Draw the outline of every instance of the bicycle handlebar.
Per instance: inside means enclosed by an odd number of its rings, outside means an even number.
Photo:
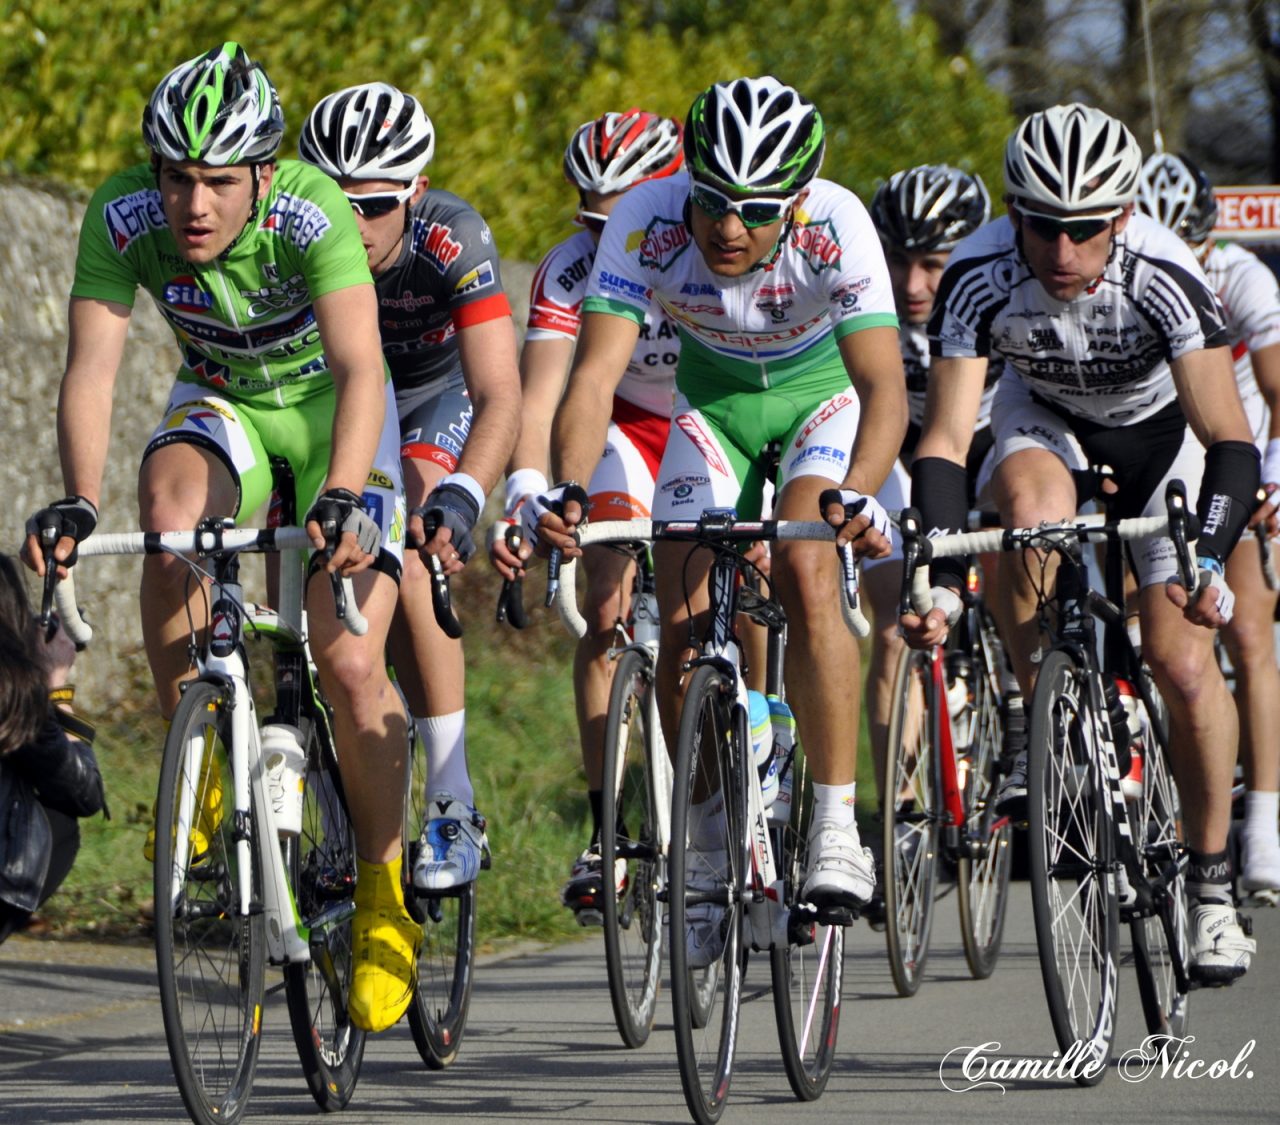
[[[196,531],[95,533],[78,544],[78,557],[172,553],[203,556],[222,550],[252,553],[313,549],[311,538],[303,528],[209,528]],[[79,646],[87,645],[93,636],[93,628],[83,619],[76,602],[73,570],[69,569],[65,578],[58,581],[54,591],[54,600],[68,637]],[[360,637],[367,632],[368,623],[357,607],[350,577],[333,575],[340,582],[343,598],[334,597],[337,615],[349,632]],[[57,567],[50,558],[45,566]]]
[[[600,522],[579,527],[575,534],[581,548],[600,543],[638,542],[664,540],[701,542],[711,538],[731,542],[754,542],[760,540],[794,540],[835,541],[835,529],[823,521],[742,521],[727,519],[708,524],[705,518],[697,521],[640,519]],[[548,568],[548,605],[554,604],[567,629],[579,639],[587,634],[587,623],[578,610],[576,598],[576,559],[561,560],[559,551],[553,549]],[[847,628],[860,638],[870,635],[870,625],[859,606],[856,562],[852,569],[842,560],[842,586],[841,609]]]

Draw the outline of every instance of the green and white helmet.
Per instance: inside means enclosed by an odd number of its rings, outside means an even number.
[[[264,163],[273,160],[283,137],[284,121],[278,94],[261,65],[252,61],[240,45],[229,41],[201,56],[184,62],[170,72],[156,87],[143,114],[142,129],[145,143],[156,155],[176,161],[199,161],[215,166]]]
[[[811,102],[770,75],[758,78],[743,78],[711,86],[696,97],[687,116],[684,131],[686,166],[691,176],[742,193],[798,192],[816,176],[822,161],[825,145],[823,119]]]

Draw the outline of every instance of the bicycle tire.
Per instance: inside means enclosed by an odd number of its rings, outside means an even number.
[[[745,799],[736,765],[743,760],[745,729],[735,729],[732,689],[718,668],[701,664],[689,677],[680,721],[674,775],[669,888],[671,980],[677,1057],[686,1103],[697,1125],[711,1125],[722,1116],[728,1094],[737,1038],[746,954],[743,892],[746,866]],[[694,1023],[693,970],[703,966],[691,965],[688,942],[689,907],[715,901],[724,908],[719,931],[725,942],[719,954],[715,986],[702,1028]],[[711,802],[716,792],[723,795],[724,822],[722,831],[690,824],[691,805]],[[722,877],[714,890],[703,891],[689,886],[690,875],[709,871],[719,871]],[[713,837],[727,844],[722,855],[704,842]]]
[[[1003,732],[1000,707],[1000,679],[1004,654],[988,611],[981,606],[976,615],[978,634],[971,643],[972,734],[967,754],[960,759],[966,766],[961,788],[966,817],[964,850],[957,865],[958,904],[963,949],[973,979],[988,979],[998,962],[1007,911],[1012,860],[1012,825],[1008,818],[998,816],[992,808],[996,793]]]
[[[255,824],[249,840],[251,895],[257,909],[246,916],[238,912],[239,861],[232,830],[233,787],[228,752],[231,704],[226,684],[198,679],[186,686],[165,740],[157,799],[154,872],[155,940],[161,1011],[175,1080],[191,1119],[201,1125],[235,1122],[243,1115],[252,1087],[259,1053],[266,956],[265,918],[260,909],[263,871],[260,837]],[[197,855],[192,847],[200,839],[208,845]]]
[[[1054,650],[1042,661],[1033,696],[1029,728],[1028,787],[1030,878],[1039,960],[1053,1031],[1065,1059],[1070,1053],[1072,1078],[1080,1085],[1094,1085],[1104,1077],[1114,1046],[1118,969],[1117,965],[1119,912],[1111,863],[1114,827],[1110,796],[1105,787],[1092,733],[1087,674],[1066,651]]]
[[[1173,1060],[1189,1029],[1189,990],[1179,985],[1178,968],[1185,974],[1189,966],[1189,914],[1186,885],[1187,851],[1181,832],[1181,809],[1178,791],[1168,764],[1166,719],[1159,709],[1159,697],[1144,668],[1145,699],[1153,701],[1147,744],[1144,748],[1142,796],[1128,803],[1136,845],[1146,880],[1155,882],[1176,868],[1177,874],[1167,881],[1167,893],[1156,900],[1154,914],[1131,919],[1130,928],[1140,997],[1148,1034],[1160,1037],[1153,1054]]]
[[[650,765],[655,748],[646,718],[649,696],[653,689],[653,662],[647,651],[627,650],[618,657],[614,669],[604,733],[603,790],[601,825],[601,870],[616,879],[617,862],[625,868],[621,894],[610,894],[608,884],[601,899],[607,971],[611,1001],[619,1034],[627,1047],[638,1048],[647,1041],[655,1019],[661,975],[662,944],[660,908],[657,897],[662,862],[657,815],[659,797]]]
[[[887,742],[883,826],[883,891],[889,964],[895,988],[901,997],[914,996],[920,985],[928,955],[938,871],[939,796],[935,782],[936,770],[931,735],[931,652],[904,648],[895,674],[893,702]]]
[[[423,927],[414,995],[408,1010],[409,1027],[417,1049],[426,1067],[441,1071],[455,1061],[464,1037],[472,988],[475,953],[476,886],[474,881],[449,891],[428,895],[414,889],[411,876],[428,816],[426,800],[427,767],[425,749],[411,729],[404,826],[404,894],[407,910]]]
[[[783,901],[789,912],[788,944],[775,944],[769,953],[776,1025],[783,1062],[793,1092],[800,1101],[815,1101],[825,1090],[834,1062],[842,1000],[845,927],[813,920],[799,921],[796,912],[807,867],[809,806],[804,760],[797,746],[792,762],[793,775],[791,820],[773,831],[783,887]]]
[[[285,994],[292,1032],[309,1090],[317,1104],[326,1111],[340,1110],[349,1102],[357,1083],[367,1034],[348,1019],[347,1005],[354,965],[351,957],[353,901],[356,873],[356,847],[327,726],[318,718],[310,724],[300,835],[281,841],[301,923],[310,929],[310,962],[285,964],[284,970]]]

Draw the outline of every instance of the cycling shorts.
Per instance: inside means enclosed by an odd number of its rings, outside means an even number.
[[[191,443],[211,452],[227,467],[237,488],[237,509],[231,514],[238,522],[252,516],[274,490],[272,460],[286,460],[293,475],[298,516],[305,514],[319,495],[328,473],[336,395],[333,385],[292,406],[256,405],[223,397],[205,387],[181,381],[175,383],[162,421],[149,440],[142,460],[171,443]],[[384,424],[374,464],[363,492],[363,508],[382,530],[383,544],[379,568],[398,578],[403,552],[405,509],[394,398],[388,382]]]
[[[650,517],[653,504],[655,480],[666,444],[671,423],[671,419],[652,413],[615,396],[604,452],[590,480],[588,489],[591,505],[590,518],[594,521]]]
[[[455,472],[472,423],[473,404],[464,392],[448,391],[406,403],[403,395],[398,400],[400,435],[400,457],[404,460],[424,460],[440,465],[448,473]]]

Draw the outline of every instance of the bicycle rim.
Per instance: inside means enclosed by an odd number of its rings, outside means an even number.
[[[895,988],[901,996],[912,996],[918,990],[927,959],[937,877],[938,795],[935,791],[935,767],[931,742],[930,652],[904,648],[897,669],[887,745],[886,790],[884,797],[883,878],[888,956]]]
[[[1080,1085],[1094,1085],[1103,1078],[1113,1049],[1117,985],[1118,910],[1113,875],[1107,870],[1112,844],[1110,797],[1102,791],[1088,708],[1086,679],[1066,652],[1053,651],[1043,660],[1034,692],[1029,735],[1028,780],[1030,874],[1039,959],[1053,1028],[1062,1054],[1072,1062],[1071,1074]]]
[[[284,849],[302,923],[310,930],[310,962],[285,965],[285,993],[295,1042],[311,1095],[324,1110],[336,1110],[345,1107],[356,1086],[365,1043],[365,1033],[350,1022],[346,1009],[352,976],[351,933],[356,866],[355,842],[327,733],[314,720],[308,747],[301,830],[298,837],[285,841]]]
[[[237,886],[239,863],[232,835],[233,785],[227,751],[230,709],[221,685],[197,680],[185,690],[165,741],[157,802],[154,877],[156,952],[162,1014],[175,1080],[192,1120],[202,1125],[239,1120],[247,1104],[259,1053],[265,966],[265,927],[263,913],[239,914]],[[262,880],[260,844],[255,829],[250,844],[252,899],[260,906]],[[220,785],[221,800],[209,796]]]
[[[671,976],[677,1055],[686,1102],[696,1123],[707,1125],[720,1119],[727,1099],[736,1044],[745,960],[743,897],[745,853],[743,794],[734,777],[733,762],[738,734],[732,730],[732,695],[727,693],[719,670],[705,665],[695,669],[686,690],[677,742],[668,900],[671,938]],[[723,949],[715,959],[714,987],[701,1012],[694,1011],[700,1001],[690,994],[697,977],[708,978],[690,958],[690,921],[700,923],[694,937],[705,930],[709,904],[724,908],[718,931],[723,937]],[[691,874],[721,867],[720,847],[727,856],[720,881],[709,891],[689,886]],[[696,804],[704,817],[702,825],[691,824],[690,810]],[[723,816],[706,812],[722,794]],[[694,1015],[705,1016],[700,1027]],[[707,949],[704,943],[694,953]]]
[[[972,668],[973,734],[967,754],[960,759],[963,770],[961,787],[966,816],[964,853],[958,864],[957,878],[961,933],[967,964],[974,979],[986,979],[994,970],[1000,952],[1007,909],[1012,856],[1012,826],[1007,817],[998,817],[993,809],[997,781],[997,763],[1003,738],[999,699],[1000,647],[988,614],[982,612]]]
[[[418,1052],[426,1065],[436,1071],[454,1062],[463,1040],[472,986],[475,950],[476,892],[475,881],[447,893],[424,895],[412,886],[412,874],[427,816],[425,787],[427,779],[425,752],[420,740],[411,734],[411,763],[405,805],[405,902],[411,914],[423,924],[423,940],[420,947],[415,994],[408,1011],[409,1024]]]
[[[654,777],[649,765],[653,749],[644,710],[653,684],[648,654],[632,650],[621,654],[615,667],[605,727],[604,785],[601,832],[602,873],[611,873],[621,892],[611,895],[606,884],[602,907],[607,969],[615,1021],[625,1045],[636,1049],[648,1040],[656,1012],[661,966],[661,926],[657,897],[662,858],[658,839]]]
[[[794,771],[792,821],[774,832],[783,884],[784,901],[796,921],[789,926],[788,945],[772,947],[770,958],[776,1024],[784,1066],[794,1094],[804,1102],[820,1097],[828,1081],[834,1061],[841,1005],[845,928],[808,920],[799,923],[795,912],[807,867],[808,800],[803,759],[797,751],[792,767]]]

